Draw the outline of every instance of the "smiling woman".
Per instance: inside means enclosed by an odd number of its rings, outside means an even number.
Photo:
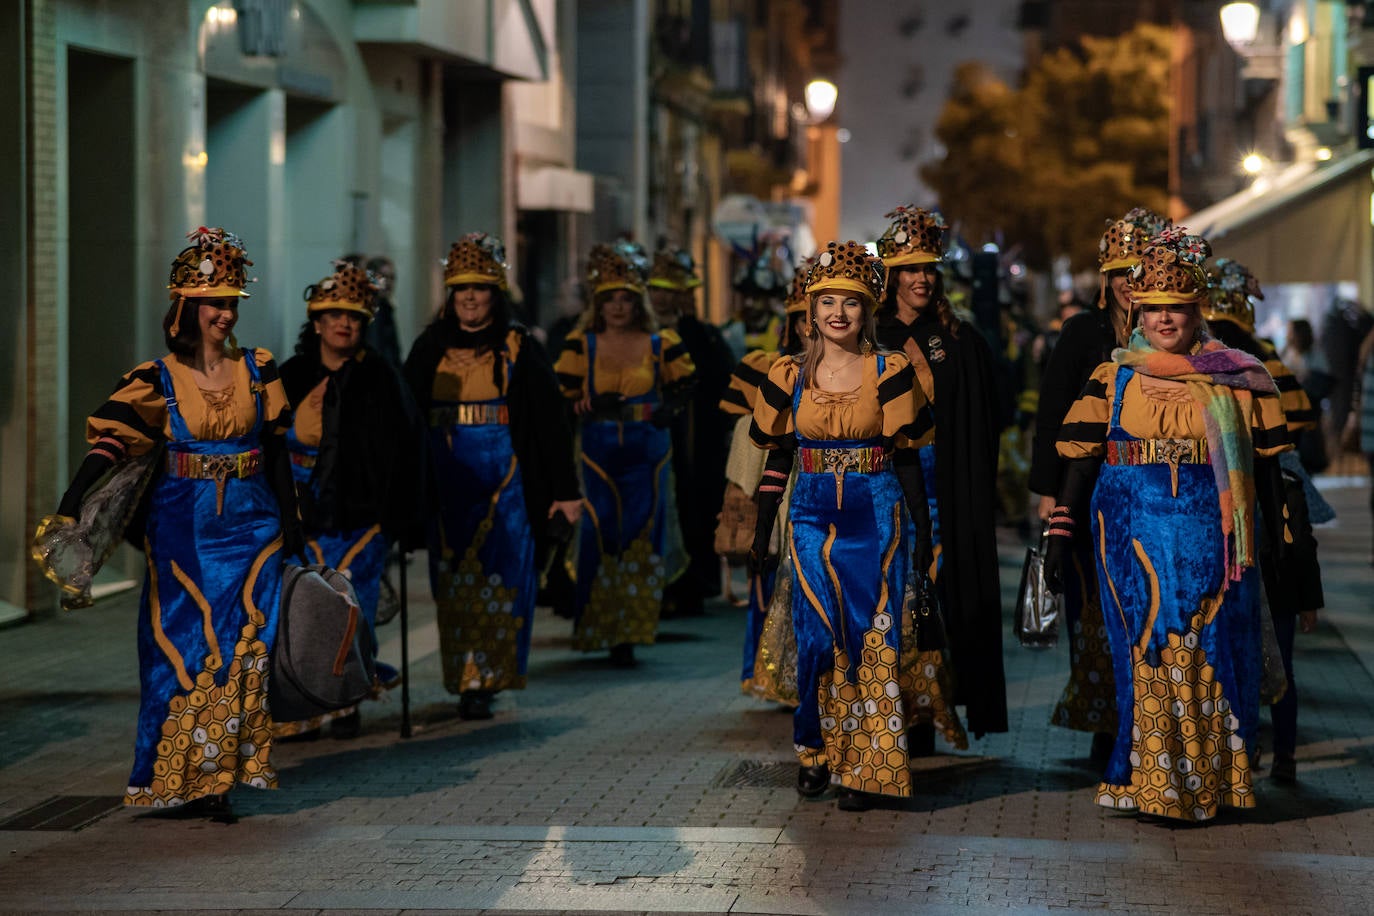
[[[794,714],[794,745],[799,757],[798,792],[807,797],[820,796],[834,783],[842,810],[863,810],[876,794],[907,797],[913,792],[907,736],[920,711],[947,707],[940,682],[915,672],[932,670],[910,663],[919,656],[912,621],[903,603],[908,588],[930,564],[930,521],[916,453],[934,431],[922,391],[905,356],[876,350],[873,317],[883,290],[884,267],[857,242],[829,243],[808,273],[809,324],[802,358],[779,358],[771,367],[755,401],[751,438],[770,453],[758,492],[758,521],[750,557],[751,573],[765,575],[772,532],[791,469],[797,464],[784,539],[794,578],[791,610],[797,645],[798,705]]]
[[[1265,536],[1272,545],[1292,544],[1275,454],[1291,448],[1275,385],[1259,360],[1245,352],[1228,348],[1206,334],[1198,309],[1208,287],[1201,265],[1210,252],[1205,240],[1168,228],[1153,240],[1131,273],[1128,290],[1140,320],[1128,343],[1096,369],[1062,424],[1057,451],[1069,462],[1057,504],[1051,514],[1046,579],[1057,591],[1067,569],[1077,519],[1087,506],[1115,682],[1118,729],[1096,800],[1101,806],[1188,821],[1208,821],[1224,806],[1252,807],[1257,803],[1252,784],[1260,688],[1260,614],[1257,571],[1258,506],[1264,508]]]
[[[141,542],[147,557],[147,577],[138,624],[142,686],[134,762],[125,803],[180,808],[187,813],[227,814],[227,793],[238,781],[266,789],[277,785],[270,759],[272,732],[266,705],[267,669],[276,634],[283,555],[300,550],[296,503],[282,439],[291,414],[271,353],[236,347],[232,335],[250,264],[239,238],[221,229],[201,227],[188,235],[192,243],[174,259],[168,286],[173,301],[163,322],[169,356],[140,365],[121,379],[112,396],[87,419],[91,448],[55,515],[44,520],[38,539],[74,525],[88,491],[114,466],[165,448],[148,492],[146,527],[124,534]]]

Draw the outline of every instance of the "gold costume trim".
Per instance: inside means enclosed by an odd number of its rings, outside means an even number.
[[[145,540],[145,551],[149,574],[150,596],[149,606],[150,612],[150,621],[155,641],[174,668],[178,682],[184,691],[190,691],[195,686],[187,671],[184,660],[164,632],[160,618],[161,608],[158,586],[157,572],[149,543]]]
[[[346,571],[357,556],[381,531],[380,524],[374,524],[352,545],[344,555],[337,566],[337,570],[341,572]]]
[[[197,585],[191,578],[173,559],[170,564],[174,576],[187,592],[202,614],[203,631],[211,654],[207,659],[207,670],[217,670],[224,664],[213,627],[212,611],[207,600]]]
[[[258,555],[251,566],[242,591],[242,600],[251,622],[256,629],[266,625],[266,618],[258,608],[252,597],[252,592],[262,568],[270,556],[279,551],[283,543],[282,535],[278,535],[275,539],[266,546]]]
[[[1132,545],[1138,559],[1143,566],[1150,591],[1150,598],[1149,607],[1143,629],[1137,641],[1137,648],[1139,652],[1144,652],[1149,642],[1159,611],[1161,600],[1159,583],[1156,571],[1146,552],[1138,539],[1132,539]]]

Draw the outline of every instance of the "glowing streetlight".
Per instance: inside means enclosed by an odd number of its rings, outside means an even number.
[[[1250,153],[1244,157],[1241,164],[1244,171],[1251,176],[1257,176],[1264,170],[1266,163],[1265,158],[1257,153]]]
[[[1317,161],[1329,161],[1333,156],[1333,150],[1329,147],[1318,147],[1314,154]]]
[[[1225,40],[1234,47],[1248,45],[1254,41],[1257,33],[1260,12],[1258,6],[1251,2],[1232,2],[1223,6],[1220,11],[1220,17]]]
[[[823,122],[829,118],[833,112],[838,98],[838,90],[834,83],[828,80],[817,78],[808,83],[804,90],[806,107],[812,122],[818,124]]]

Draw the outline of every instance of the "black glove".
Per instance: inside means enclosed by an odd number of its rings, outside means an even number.
[[[901,449],[896,454],[893,461],[894,472],[902,488],[904,500],[915,527],[912,557],[913,567],[919,575],[929,576],[933,556],[932,529],[928,501],[918,452],[914,449]]]
[[[1101,460],[1094,458],[1068,460],[1059,497],[1048,522],[1043,567],[1046,586],[1053,594],[1062,594],[1068,556],[1083,511],[1093,488]]]
[[[598,415],[617,413],[625,401],[625,397],[621,394],[616,392],[602,392],[590,399],[591,413]]]
[[[88,490],[109,470],[114,466],[114,462],[105,452],[91,451],[84,458],[71,484],[63,496],[59,505],[57,514],[75,519],[79,517],[81,504]]]
[[[772,533],[794,459],[794,449],[778,447],[770,451],[756,497],[758,507],[754,540],[747,559],[747,568],[751,575],[761,575],[778,564],[776,558],[770,556]]]
[[[653,426],[660,429],[669,427],[690,405],[695,387],[695,378],[690,378],[665,386],[659,406],[654,411],[650,421]]]
[[[1058,595],[1063,593],[1064,573],[1068,562],[1069,548],[1071,544],[1071,538],[1064,536],[1053,536],[1046,538],[1047,542],[1043,559],[1043,573],[1046,586],[1051,593]]]

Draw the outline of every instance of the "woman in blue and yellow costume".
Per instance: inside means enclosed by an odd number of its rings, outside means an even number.
[[[1067,319],[1041,376],[1029,488],[1040,495],[1038,513],[1042,522],[1048,522],[1062,483],[1066,463],[1055,448],[1065,416],[1096,368],[1110,359],[1112,351],[1126,344],[1133,324],[1127,285],[1129,270],[1139,263],[1148,242],[1171,224],[1168,219],[1144,208],[1134,208],[1122,218],[1108,223],[1099,243],[1100,292],[1097,306]],[[1071,559],[1065,570],[1063,601],[1069,648],[1069,679],[1049,719],[1053,725],[1092,734],[1090,760],[1104,766],[1115,741],[1117,722],[1111,656],[1098,590],[1092,542],[1085,517],[1078,521]]]
[[[947,297],[943,272],[945,224],[940,214],[904,205],[886,215],[893,221],[877,243],[877,251],[888,271],[886,293],[877,318],[878,344],[906,355],[930,404],[935,424],[935,441],[921,450],[921,461],[932,517],[934,565],[930,571],[940,597],[955,683],[954,703],[965,705],[967,727],[976,737],[1009,729],[1002,652],[1003,621],[995,528],[996,481],[1002,420],[993,352],[977,327],[957,316]],[[911,734],[913,754],[928,754],[934,751],[934,729],[923,724]]]
[[[1113,664],[1119,725],[1112,753],[1094,798],[1103,807],[1186,821],[1209,821],[1222,806],[1254,807],[1251,766],[1254,760],[1261,673],[1261,624],[1256,567],[1257,502],[1262,503],[1268,532],[1284,540],[1282,483],[1274,455],[1291,447],[1275,385],[1257,358],[1212,339],[1199,312],[1208,290],[1202,263],[1210,252],[1205,241],[1172,227],[1151,242],[1129,277],[1128,292],[1140,318],[1127,344],[1095,371],[1064,421],[1057,448],[1070,465],[1051,517],[1045,576],[1053,589],[1062,581],[1078,512],[1091,489],[1089,515]]]
[[[141,695],[134,764],[124,802],[131,806],[180,807],[185,814],[228,815],[227,793],[238,783],[274,789],[278,780],[269,760],[273,732],[267,701],[269,662],[276,637],[283,556],[300,551],[297,511],[283,437],[290,424],[290,409],[270,352],[236,347],[232,332],[245,291],[247,260],[241,240],[222,229],[201,228],[188,235],[192,243],[173,260],[168,288],[173,302],[162,322],[169,355],[140,365],[121,379],[109,400],[88,418],[87,435],[92,445],[54,517],[43,522],[48,532],[73,523],[89,490],[112,468],[164,449],[146,495],[147,513],[141,540],[148,560],[138,627]]]
[[[903,659],[914,651],[914,633],[903,600],[913,573],[930,565],[930,522],[917,451],[932,435],[931,416],[906,356],[876,351],[874,317],[883,292],[884,267],[860,242],[829,242],[808,274],[809,332],[802,356],[777,360],[760,389],[750,433],[758,446],[770,450],[759,492],[759,517],[749,565],[754,573],[764,571],[779,503],[794,462],[799,465],[789,504],[790,529],[785,548],[792,562],[793,624],[797,640],[799,704],[794,714],[794,744],[799,757],[798,792],[816,798],[834,783],[842,810],[864,810],[876,794],[906,798],[913,791],[906,734],[915,709]]]
[[[780,359],[801,355],[809,320],[810,297],[806,293],[807,278],[815,258],[808,258],[795,269],[785,304],[786,319],[777,350],[751,349],[735,368],[719,407],[727,417],[736,418],[726,470],[728,492],[738,499],[737,491],[755,500],[763,475],[766,454],[753,445],[749,432],[760,389],[773,365]],[[795,676],[795,636],[777,631],[783,624],[791,631],[790,563],[784,554],[775,567],[749,577],[745,636],[740,691],[760,698],[793,706],[797,703]],[[776,616],[770,614],[780,587],[783,601]],[[779,504],[783,528],[786,532],[786,499]],[[772,629],[767,640],[763,636],[771,620]]]
[[[682,558],[672,559],[667,548],[681,536],[668,530],[671,519],[668,501],[673,498],[669,424],[689,399],[695,366],[676,332],[658,329],[645,300],[649,266],[646,254],[630,242],[593,247],[586,275],[593,302],[582,327],[568,335],[555,367],[560,385],[581,420],[582,475],[587,507],[580,532],[573,646],[583,651],[610,650],[612,663],[625,668],[634,664],[634,646],[654,643],[665,585],[683,572]]]
[[[571,438],[557,384],[544,351],[522,326],[512,323],[503,246],[497,238],[474,232],[454,243],[444,264],[447,297],[441,311],[416,341],[405,363],[404,375],[427,419],[436,512],[429,529],[429,574],[437,610],[445,688],[460,697],[459,714],[466,719],[491,719],[491,702],[496,692],[525,687],[537,585],[536,527],[571,526],[580,516],[580,501]]]
[[[282,383],[294,409],[294,421],[286,439],[298,492],[308,560],[348,573],[375,649],[375,631],[382,576],[390,544],[416,523],[421,442],[410,396],[394,368],[364,344],[364,332],[372,318],[378,289],[365,269],[339,261],[333,274],[306,288],[307,319],[301,330],[294,355],[281,366]],[[354,707],[302,723],[278,723],[278,734],[308,734],[328,718],[334,737],[355,737],[361,724],[358,709]],[[376,663],[378,684],[390,687],[400,675],[390,664]]]

